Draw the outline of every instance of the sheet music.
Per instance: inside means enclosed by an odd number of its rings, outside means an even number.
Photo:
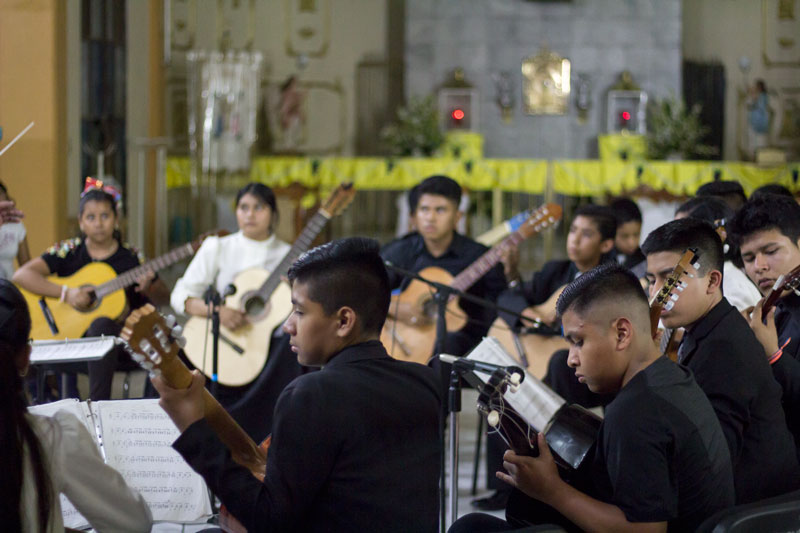
[[[80,339],[66,339],[62,341],[32,341],[31,364],[35,364],[88,361],[102,359],[114,346],[116,337],[103,337]]]
[[[525,369],[525,377],[516,392],[509,390],[503,395],[505,399],[517,413],[518,413],[537,431],[542,432],[555,413],[567,402]],[[519,363],[507,353],[500,343],[493,337],[485,337],[481,343],[467,356],[468,359],[485,362],[502,366],[515,366],[519,367]],[[480,372],[474,372],[485,384],[489,379],[490,375]]]
[[[176,521],[193,521],[212,514],[206,485],[201,476],[195,472],[171,446],[173,441],[179,436],[179,432],[167,415],[158,405],[158,399],[97,402],[92,405],[99,418],[107,462],[121,473],[128,483],[140,493],[148,503],[155,520]]]
[[[29,407],[28,411],[33,414],[41,416],[51,417],[61,410],[65,410],[76,416],[85,425],[96,444],[98,444],[96,430],[92,423],[89,406],[85,403],[73,398]],[[88,521],[62,493],[59,496],[64,526],[68,528],[77,529],[82,529],[90,526]]]

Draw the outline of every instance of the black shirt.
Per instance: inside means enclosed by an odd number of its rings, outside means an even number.
[[[733,475],[728,448],[721,427],[709,402],[688,370],[661,357],[633,377],[606,408],[592,467],[596,497],[619,507],[630,522],[667,522],[671,531],[693,531],[706,518],[715,512],[734,505]]]
[[[222,443],[204,419],[190,426],[172,446],[202,475],[211,489],[248,531],[317,532],[436,532],[438,525],[439,453],[440,440],[439,419],[440,401],[438,380],[434,371],[422,365],[392,359],[378,340],[344,348],[320,370],[298,377],[283,390],[275,406],[272,440],[268,453],[265,478],[262,483],[246,469],[234,462]]]
[[[788,426],[794,437],[799,456],[800,456],[800,296],[791,293],[779,300],[776,306],[775,321],[780,347],[791,338],[790,342],[783,350],[783,354],[779,360],[772,365],[773,375],[781,386],[783,391],[782,401]]]
[[[91,257],[84,242],[79,237],[62,241],[49,248],[41,257],[47,265],[51,273],[63,277],[72,275],[85,266],[95,261]],[[115,273],[120,274],[139,266],[143,262],[143,258],[138,251],[121,242],[116,251],[110,256],[102,260],[114,269]],[[125,289],[128,304],[131,309],[137,309],[150,301],[136,289],[135,283]]]
[[[787,427],[781,403],[781,388],[773,377],[761,345],[745,320],[733,306],[724,298],[686,332],[679,351],[679,362],[689,367],[714,408],[728,443],[733,464],[737,504],[748,503],[785,493],[800,487],[800,470],[792,437]]]
[[[456,232],[447,251],[439,257],[434,257],[426,248],[423,237],[418,232],[412,232],[385,245],[381,251],[381,256],[386,260],[401,268],[414,272],[419,272],[425,268],[433,266],[441,268],[455,276],[474,263],[489,248]],[[496,317],[496,311],[462,298],[458,303],[470,319],[461,332],[472,338],[475,344],[485,335]],[[502,265],[498,263],[466,292],[475,296],[494,302],[506,286]],[[391,289],[405,289],[411,280],[388,268]]]

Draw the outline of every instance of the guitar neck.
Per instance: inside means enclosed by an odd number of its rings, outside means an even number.
[[[524,238],[520,231],[515,231],[499,243],[487,251],[476,260],[466,269],[457,275],[452,281],[451,286],[456,289],[463,292],[470,288],[476,282],[497,264],[500,262],[502,251],[508,246],[512,244],[519,244]]]
[[[149,271],[155,272],[183,259],[190,256],[195,252],[192,243],[187,243],[141,265],[125,272],[113,279],[96,287],[95,291],[96,295],[100,298],[121,289],[127,288],[135,283],[138,279]]]
[[[233,459],[239,464],[250,470],[254,475],[263,476],[266,468],[266,463],[264,454],[256,444],[229,414],[205,388],[203,394],[205,417],[211,427],[230,451]],[[191,383],[192,377],[190,371],[177,356],[177,348],[174,357],[166,358],[161,366],[161,374],[164,380],[173,388],[182,389],[188,388]]]
[[[657,331],[663,306],[660,303],[654,302],[650,304],[650,314],[651,332],[651,336],[655,335]]]
[[[309,249],[311,244],[314,240],[321,232],[331,217],[327,212],[320,210],[311,218],[289,251],[284,257],[276,268],[258,290],[259,294],[265,301],[269,299],[281,281],[282,277],[286,276],[291,266],[297,259],[300,255]]]

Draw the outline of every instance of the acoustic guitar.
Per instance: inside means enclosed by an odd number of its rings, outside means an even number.
[[[353,199],[355,191],[351,183],[339,185],[313,217],[309,221],[293,245],[273,272],[258,268],[247,269],[239,273],[234,279],[235,293],[225,301],[225,306],[246,312],[248,324],[234,331],[221,324],[218,351],[218,383],[228,386],[241,386],[252,382],[262,371],[267,361],[272,331],[285,320],[291,310],[291,288],[282,279],[299,256],[308,249],[330,219],[342,212]],[[207,376],[212,376],[211,348],[213,341],[209,318],[193,316],[187,322],[184,329],[188,342],[186,353],[192,364]]]
[[[785,291],[794,291],[797,293],[800,286],[800,264],[787,274],[779,276],[772,288],[766,297],[762,309],[761,321],[766,325],[768,312],[774,307]]]
[[[397,359],[426,364],[433,354],[436,331],[436,308],[430,286],[418,280],[413,280],[388,310],[392,314],[396,302],[408,302],[412,304],[416,314],[427,319],[417,324],[409,324],[391,317],[387,318],[380,339],[390,355]],[[502,252],[508,247],[516,244],[556,224],[561,218],[562,210],[559,205],[550,203],[537,208],[518,229],[482,255],[463,271],[454,277],[444,269],[437,267],[428,267],[419,272],[421,277],[446,285],[463,292],[468,289],[500,261]],[[457,331],[463,328],[468,319],[458,304],[460,299],[454,297],[448,302],[446,319],[448,331]]]
[[[30,309],[32,323],[31,338],[37,340],[58,340],[66,338],[79,338],[84,334],[94,320],[100,317],[118,318],[123,315],[127,307],[127,299],[124,289],[136,283],[138,278],[150,271],[155,272],[190,256],[196,252],[205,238],[210,235],[226,235],[227,231],[216,231],[202,234],[198,239],[174,249],[169,252],[132,269],[118,275],[112,267],[104,262],[94,262],[86,265],[70,276],[49,276],[47,280],[60,286],[65,285],[71,288],[80,287],[92,287],[94,299],[89,309],[84,311],[78,310],[57,298],[40,296],[18,286]]]
[[[650,301],[650,312],[651,334],[654,338],[658,329],[662,309],[668,311],[672,309],[685,287],[685,282],[681,282],[681,277],[686,274],[687,269],[692,266],[696,269],[700,268],[698,251],[694,248],[689,248],[682,255],[675,267],[667,277],[663,285]],[[679,339],[676,334],[677,328],[665,328],[660,343],[660,352],[665,355],[673,361],[677,361],[677,354]]]
[[[174,317],[163,318],[152,305],[148,304],[130,313],[119,336],[125,341],[124,347],[134,360],[153,375],[160,375],[170,387],[178,389],[188,388],[192,379],[191,373],[178,356],[178,352],[185,339],[177,336],[176,322]],[[210,426],[229,450],[234,461],[249,470],[256,478],[263,480],[266,473],[266,460],[270,437],[258,446],[208,391],[204,388],[203,395],[205,417]],[[220,515],[220,527],[229,532],[245,532],[245,528],[233,517],[222,509]]]

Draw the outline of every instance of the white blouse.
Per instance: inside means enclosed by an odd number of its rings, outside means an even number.
[[[758,289],[745,274],[730,261],[725,261],[723,272],[723,294],[730,304],[735,307],[740,311],[755,305],[762,297]]]
[[[289,244],[277,239],[274,234],[264,241],[256,241],[245,237],[240,231],[224,237],[210,237],[206,238],[187,268],[183,276],[177,282],[171,294],[170,303],[174,310],[181,314],[185,314],[185,303],[188,298],[201,298],[210,284],[215,283],[216,289],[221,293],[234,279],[237,274],[247,269],[257,267],[272,271],[276,268],[291,248]]]
[[[128,486],[120,473],[104,463],[92,438],[85,426],[72,414],[62,410],[51,417],[26,414],[28,420],[39,438],[47,463],[48,472],[53,489],[53,497],[48,532],[64,532],[59,493],[63,493],[97,532],[149,532],[152,527],[152,516],[148,506],[140,494]],[[26,451],[22,498],[23,532],[38,532],[36,487],[29,455]]]

